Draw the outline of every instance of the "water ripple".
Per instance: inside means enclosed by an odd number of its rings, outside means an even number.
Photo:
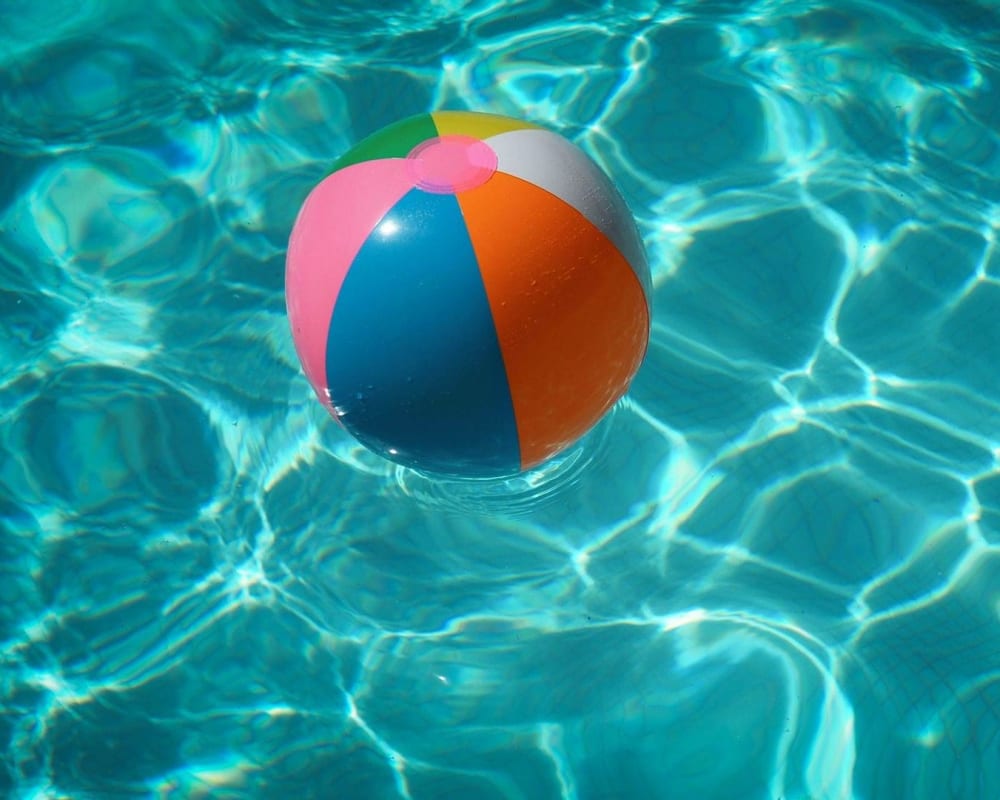
[[[279,1],[7,3],[0,38],[0,574],[0,795],[7,797],[454,797],[589,800],[599,797],[995,798],[1000,605],[1000,247],[1000,54],[995,4],[980,2],[654,2],[347,2],[333,8]],[[628,396],[588,438],[540,470],[498,481],[437,479],[378,460],[330,421],[299,372],[281,294],[286,238],[302,198],[352,142],[399,117],[444,106],[528,116],[570,136],[610,172],[635,210],[654,268],[655,322],[648,357]]]

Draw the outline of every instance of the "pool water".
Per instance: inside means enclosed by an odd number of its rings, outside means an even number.
[[[0,35],[0,796],[12,798],[246,798],[544,800],[1000,798],[1000,7],[991,0],[729,2],[410,0],[364,3],[4,0]],[[402,117],[444,107],[528,117],[573,139],[614,177],[635,213],[654,272],[654,324],[649,354],[627,397],[578,447],[530,474],[506,481],[438,480],[388,464],[354,444],[316,402],[295,358],[282,295],[285,246],[299,204],[336,158],[366,135]]]

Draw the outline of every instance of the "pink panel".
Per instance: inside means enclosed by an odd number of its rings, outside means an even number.
[[[311,191],[300,210],[291,234],[286,260],[286,303],[296,349],[306,375],[324,405],[333,412],[327,394],[326,357],[327,335],[335,303],[345,277],[355,257],[371,232],[388,211],[414,186],[414,179],[405,159],[380,159],[351,165],[330,175]]]

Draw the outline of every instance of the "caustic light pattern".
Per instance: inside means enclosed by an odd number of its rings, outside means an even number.
[[[295,343],[305,374],[329,412],[361,443],[392,460],[427,471],[469,475],[507,475],[536,466],[581,438],[623,394],[644,357],[650,331],[650,275],[634,219],[612,182],[583,151],[559,135],[518,119],[468,112],[437,112],[407,119],[373,134],[343,156],[304,202],[291,235],[286,266],[287,305]]]

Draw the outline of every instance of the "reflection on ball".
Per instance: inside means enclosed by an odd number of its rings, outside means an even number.
[[[650,329],[650,276],[634,220],[613,184],[583,151],[557,134],[516,119],[468,112],[436,112],[403,120],[368,137],[339,159],[333,172],[310,193],[298,215],[289,244],[286,269],[287,306],[296,348],[309,382],[335,418],[364,445],[394,461],[426,471],[471,476],[499,476],[533,468],[583,436],[624,393],[644,357]]]

